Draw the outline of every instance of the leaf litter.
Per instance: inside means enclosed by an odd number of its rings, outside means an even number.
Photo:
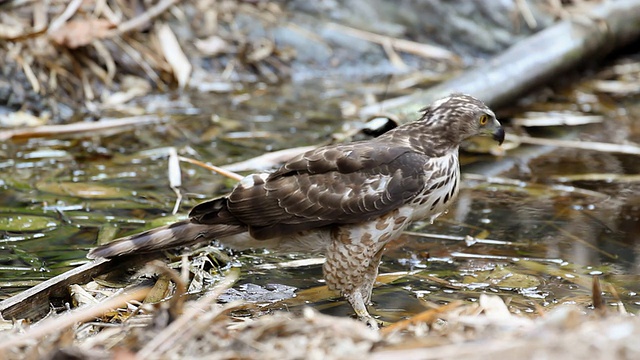
[[[590,313],[575,306],[559,306],[552,310],[542,310],[542,317],[532,318],[513,314],[506,298],[482,293],[475,304],[455,301],[445,305],[436,305],[407,319],[388,326],[377,333],[355,319],[323,315],[308,307],[292,308],[291,312],[277,312],[257,317],[238,316],[247,309],[245,301],[237,300],[220,304],[218,300],[238,280],[238,271],[228,267],[223,278],[203,291],[203,295],[193,300],[185,296],[187,285],[179,273],[160,262],[152,262],[139,272],[138,276],[155,278],[152,288],[136,285],[123,289],[101,286],[94,282],[80,286],[72,285],[73,301],[78,308],[51,315],[32,325],[25,322],[3,321],[5,331],[0,334],[0,349],[8,360],[35,353],[59,356],[74,354],[81,358],[129,357],[167,359],[206,357],[210,358],[323,359],[361,358],[372,359],[393,357],[422,358],[458,358],[487,359],[498,354],[512,358],[519,355],[529,359],[528,352],[552,357],[557,353],[568,359],[577,359],[592,351],[590,358],[601,358],[622,352],[630,358],[640,355],[640,351],[631,340],[640,334],[640,321],[634,317],[617,315],[598,304],[599,313]],[[601,296],[594,295],[594,303],[602,304]],[[599,283],[594,282],[593,291],[601,292]],[[309,301],[318,301],[317,296],[310,298],[298,293]],[[589,344],[599,344],[594,350]]]

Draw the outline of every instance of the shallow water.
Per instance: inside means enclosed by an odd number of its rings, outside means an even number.
[[[170,95],[144,98],[138,108],[170,119],[160,124],[142,126],[124,132],[7,142],[0,145],[0,235],[0,299],[85,262],[84,256],[99,238],[109,239],[176,219],[170,214],[177,196],[167,183],[167,147],[175,147],[180,154],[219,165],[254,157],[267,151],[325,142],[328,135],[361,125],[358,121],[342,121],[341,110],[362,105],[367,86],[346,87],[316,82],[270,88],[257,85],[222,94],[194,94],[189,103],[184,96]],[[640,162],[636,156],[609,154],[586,150],[552,149],[537,153],[535,149],[522,147],[499,158],[488,155],[465,155],[463,172],[497,176],[497,181],[469,175],[454,207],[432,225],[420,223],[411,228],[412,233],[389,245],[380,273],[403,272],[397,280],[374,289],[372,313],[390,322],[436,305],[459,299],[474,302],[483,291],[509,298],[512,310],[530,314],[562,302],[590,306],[592,275],[599,275],[608,305],[636,312],[640,309],[640,259],[640,200],[637,181],[564,181],[561,176],[598,173],[638,174]],[[303,254],[276,256],[260,251],[237,255],[244,275],[239,284],[283,284],[303,289],[322,285],[321,264],[281,269],[277,263],[310,257]],[[621,100],[607,110],[608,122],[562,130],[587,139],[602,141],[637,140],[632,121],[640,119],[640,107],[633,104],[638,97]],[[234,182],[189,164],[182,163],[182,192],[185,196],[178,216],[203,199],[226,192]],[[314,305],[326,313],[350,315],[352,311],[345,302],[318,298]],[[510,117],[546,104],[535,104],[509,111]],[[607,134],[610,128],[616,128],[616,139]],[[563,107],[563,101],[555,101],[554,110]],[[564,105],[573,110],[570,96]]]

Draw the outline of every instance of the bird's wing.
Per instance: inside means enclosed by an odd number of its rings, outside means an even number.
[[[258,239],[265,239],[311,229],[330,224],[355,223],[366,221],[396,209],[421,192],[424,186],[425,157],[412,152],[409,148],[370,142],[325,147],[307,152],[291,160],[271,175],[254,175],[243,180],[227,198],[228,211],[236,218],[248,226],[252,236]]]

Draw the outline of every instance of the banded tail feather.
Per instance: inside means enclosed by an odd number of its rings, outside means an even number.
[[[109,258],[137,253],[147,253],[156,252],[213,240],[217,238],[238,234],[246,231],[246,228],[238,225],[218,224],[213,225],[192,223],[189,219],[168,225],[156,228],[137,234],[122,238],[100,246],[91,250],[86,256],[91,259],[100,258]]]

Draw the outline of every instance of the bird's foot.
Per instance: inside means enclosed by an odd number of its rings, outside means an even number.
[[[379,330],[379,324],[377,320],[368,314],[367,313],[368,316],[367,317],[363,317],[359,316],[359,320],[364,322],[367,326],[373,330]]]
[[[370,315],[367,309],[363,298],[360,292],[356,290],[351,296],[347,296],[347,299],[352,306],[359,320],[363,322],[368,325],[371,329],[375,330],[379,330],[379,324],[377,320]]]

